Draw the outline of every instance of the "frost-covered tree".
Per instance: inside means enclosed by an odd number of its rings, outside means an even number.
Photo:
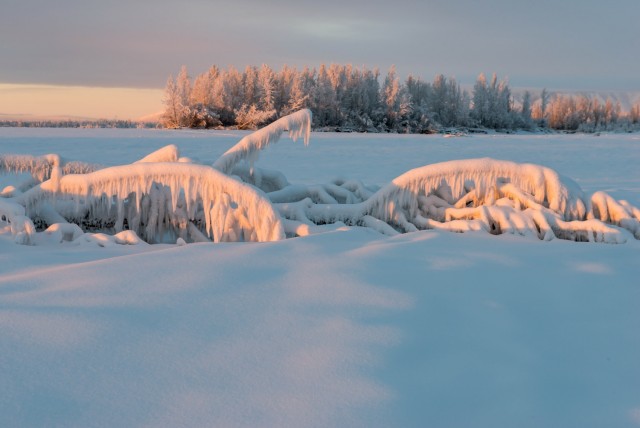
[[[260,102],[260,97],[258,81],[258,74],[257,69],[253,66],[247,66],[242,77],[243,83],[243,105],[248,106],[255,105]]]
[[[318,71],[305,67],[301,72],[285,65],[278,73],[265,64],[260,67],[247,66],[242,73],[232,67],[222,70],[213,65],[210,70],[191,81],[184,66],[176,79],[170,78],[165,89],[165,112],[162,121],[165,127],[201,127],[236,126],[253,128],[264,122],[263,117],[273,119],[304,108],[312,109],[315,127],[342,130],[408,132],[433,132],[444,128],[476,126],[495,129],[529,128],[534,125],[561,130],[575,130],[588,132],[618,128],[629,129],[638,123],[637,110],[623,112],[619,103],[612,100],[603,103],[596,97],[582,95],[559,98],[544,90],[535,102],[527,91],[516,106],[507,80],[499,80],[495,72],[488,82],[484,74],[479,75],[471,93],[462,90],[454,78],[438,74],[431,83],[411,75],[402,83],[393,67],[382,80],[378,70],[335,64],[328,66],[322,64]]]
[[[187,67],[183,65],[176,79],[176,89],[182,109],[182,113],[180,123],[180,127],[191,127],[193,120],[193,113],[191,109],[191,93],[192,89],[191,84],[191,80],[187,70]]]
[[[423,81],[419,78],[409,75],[406,80],[404,86],[406,87],[407,91],[411,98],[412,102],[416,105],[426,105],[431,96],[431,85],[428,83]]]
[[[283,115],[286,115],[299,110],[309,107],[309,93],[305,91],[304,84],[304,80],[302,75],[296,75],[293,80],[289,93],[289,97],[287,103],[283,106],[281,111]]]
[[[163,102],[165,106],[165,109],[160,122],[167,128],[179,128],[182,114],[182,107],[174,79],[172,75],[170,75],[167,81]]]
[[[244,88],[242,75],[235,67],[231,66],[223,73],[220,79],[221,84],[219,88],[220,94],[221,105],[219,113],[221,120],[224,125],[235,125],[235,111],[240,109],[244,104]]]
[[[383,116],[382,103],[380,95],[380,87],[379,80],[380,72],[378,68],[371,70],[365,69],[362,74],[362,82],[359,89],[362,106],[363,118],[368,121],[369,119],[374,127],[381,122]]]
[[[406,80],[404,85],[407,94],[411,102],[412,109],[411,116],[411,122],[412,132],[422,133],[431,132],[434,126],[431,117],[433,113],[430,106],[430,101],[432,98],[432,88],[430,84],[416,77],[409,75]]]
[[[513,102],[510,89],[506,80],[502,80],[498,86],[496,110],[496,128],[509,129],[515,128],[514,127],[515,118],[513,112]]]
[[[259,108],[265,112],[272,112],[275,116],[275,75],[272,69],[267,65],[263,63],[258,73]]]
[[[490,95],[487,86],[485,74],[481,73],[476,80],[473,91],[473,103],[472,116],[478,125],[485,126],[490,122]]]
[[[276,111],[276,116],[286,115],[288,110],[287,107],[289,106],[294,83],[297,79],[298,73],[296,69],[285,65],[275,77],[274,82],[275,82],[274,99],[274,107]],[[302,106],[292,111],[300,110],[305,107]]]
[[[400,96],[398,113],[397,118],[396,130],[400,132],[407,133],[412,133],[416,125],[413,120],[413,105],[411,101],[411,98],[407,92],[406,88],[402,87]]]
[[[547,123],[546,121],[547,109],[548,104],[550,99],[550,95],[548,91],[544,88],[541,92],[539,101],[533,104],[532,111],[532,118],[537,122],[538,126],[542,127],[546,127]]]
[[[629,115],[630,120],[632,124],[636,124],[640,123],[640,103],[638,103],[631,107]]]
[[[336,114],[337,110],[337,96],[326,66],[322,64],[318,71],[315,88],[313,95],[313,99],[314,123],[318,126],[322,127],[327,126],[333,126],[340,125]]]
[[[570,96],[557,95],[550,104],[548,110],[548,126],[553,129],[574,131],[578,129],[580,122],[578,111],[576,107],[576,99]]]
[[[523,95],[522,104],[520,112],[520,126],[526,129],[530,129],[532,125],[531,114],[531,94],[527,89]]]
[[[184,65],[175,80],[170,75],[165,90],[165,95],[163,100],[165,105],[165,111],[162,117],[161,121],[165,127],[170,128],[191,127],[193,123],[193,112],[191,108],[191,86],[190,79],[188,75],[187,69]]]
[[[398,120],[400,101],[400,83],[396,73],[395,65],[392,65],[385,78],[382,90],[382,98],[384,103],[385,113],[386,125],[389,130],[394,130]]]
[[[616,124],[619,118],[621,110],[621,107],[619,102],[614,103],[610,98],[607,98],[605,105],[605,121],[608,126],[612,126]]]
[[[221,125],[218,114],[215,110],[215,105],[214,98],[216,81],[219,75],[219,70],[216,66],[212,66],[207,72],[196,77],[191,92],[191,97],[190,101],[192,110],[194,114],[194,121],[191,126],[207,128],[215,127]]]
[[[480,74],[474,87],[472,117],[479,126],[495,129],[508,129],[513,127],[514,123],[514,118],[512,112],[512,105],[511,92],[506,80],[498,81],[496,73],[492,75],[491,83],[487,84],[484,74]]]
[[[431,87],[430,96],[427,102],[431,116],[434,121],[442,126],[449,127],[464,125],[465,121],[466,110],[463,105],[463,100],[462,93],[459,86],[454,78],[447,79],[444,75],[440,74],[435,77]]]

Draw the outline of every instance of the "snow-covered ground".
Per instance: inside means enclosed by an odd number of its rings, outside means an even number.
[[[387,237],[365,228],[327,227],[325,233],[275,242],[135,246],[79,241],[28,246],[16,245],[6,225],[0,232],[0,426],[218,426],[595,427],[640,427],[640,240],[618,245],[541,240],[510,235],[426,231]],[[587,194],[601,190],[640,207],[640,135],[490,135],[463,137],[342,134],[312,134],[310,147],[284,140],[262,153],[257,166],[282,171],[291,183],[325,183],[339,176],[381,186],[410,169],[447,160],[486,157],[545,165],[576,181]],[[246,134],[241,132],[126,130],[0,129],[0,154],[58,154],[68,159],[111,165],[130,163],[170,143],[179,146],[182,155],[210,164]],[[9,178],[0,176],[0,191]]]

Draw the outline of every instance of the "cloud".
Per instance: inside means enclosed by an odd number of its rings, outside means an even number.
[[[371,26],[366,21],[330,20],[305,20],[294,24],[295,30],[303,35],[310,36],[315,38],[333,41],[371,41],[378,38],[372,30]]]
[[[316,66],[323,62],[340,62],[385,67],[395,63],[401,73],[412,73],[429,77],[437,73],[461,76],[495,72],[515,78],[526,75],[529,82],[539,79],[583,82],[605,89],[605,80],[634,88],[640,84],[640,59],[629,54],[633,40],[640,38],[640,28],[634,21],[640,12],[640,1],[621,0],[612,5],[593,0],[540,0],[536,3],[506,0],[432,2],[365,0],[344,1],[278,0],[267,2],[251,0],[221,1],[190,0],[180,3],[158,0],[123,1],[61,0],[54,2],[8,0],[0,17],[0,57],[4,61],[0,73],[0,82],[43,83],[149,87],[163,87],[168,74],[177,72],[183,63],[198,74],[213,64],[242,68],[246,65],[267,63],[276,68],[283,64]]]

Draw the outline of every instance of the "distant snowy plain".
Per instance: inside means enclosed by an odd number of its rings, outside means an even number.
[[[553,240],[549,242],[516,236],[424,231],[388,238],[366,228],[328,227],[325,233],[271,243],[105,246],[84,242],[29,246],[15,245],[6,227],[0,230],[0,426],[247,426],[560,427],[640,427],[640,240],[614,245]],[[447,160],[486,157],[545,165],[575,180],[587,194],[600,190],[640,207],[640,134],[567,135],[487,135],[460,137],[313,133],[309,148],[285,139],[262,153],[258,166],[282,171],[292,183],[325,183],[338,176],[380,186],[412,168]],[[33,129],[0,128],[0,153],[57,154],[68,159],[111,165],[130,163],[167,144],[177,144],[183,155],[209,165],[245,134],[241,132]]]

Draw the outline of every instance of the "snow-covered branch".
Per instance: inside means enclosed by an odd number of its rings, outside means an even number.
[[[213,167],[224,173],[230,173],[237,164],[243,160],[248,161],[252,164],[257,158],[259,151],[267,147],[268,145],[276,143],[280,138],[283,132],[288,131],[291,139],[295,141],[302,136],[304,140],[304,145],[308,144],[311,128],[311,110],[305,109],[279,119],[267,126],[242,138],[238,143],[227,151],[218,159],[214,162]]]

